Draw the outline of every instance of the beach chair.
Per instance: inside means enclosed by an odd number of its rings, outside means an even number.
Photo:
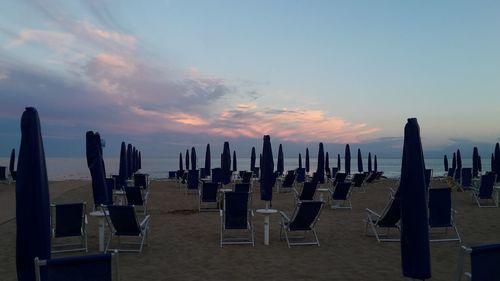
[[[455,170],[451,168],[449,168],[447,173],[447,177],[452,177],[453,179],[455,172]]]
[[[310,182],[304,182],[300,195],[299,193],[294,187],[293,189],[295,202],[300,201],[306,201],[306,200],[310,201],[314,199],[314,196],[317,188],[318,182],[314,181]]]
[[[335,178],[335,177],[339,170],[337,167],[332,167],[331,170],[332,170],[331,173],[331,178]]]
[[[207,182],[203,182],[201,186],[202,186],[199,192],[199,211],[217,211],[218,209],[218,187],[219,187],[218,183]]]
[[[250,191],[250,184],[248,183],[237,183],[236,185],[235,183],[234,190],[236,192],[242,192],[249,193]]]
[[[461,241],[460,235],[454,221],[455,210],[452,209],[451,198],[451,188],[433,188],[429,190],[429,234],[430,238],[429,241],[434,242]],[[447,235],[450,228],[456,233],[451,236]],[[441,238],[432,238],[438,235],[445,236]]]
[[[365,182],[367,183],[371,183],[375,181],[377,178],[377,172],[371,172],[366,178]]]
[[[224,199],[223,210],[220,210],[221,229],[220,230],[220,247],[229,244],[250,244],[254,247],[254,231],[252,221],[254,214],[252,210],[248,208],[248,193],[240,192],[224,192]],[[234,232],[246,232],[247,236],[234,236]],[[231,236],[225,233],[227,232],[232,232]]]
[[[112,253],[105,253],[83,256],[73,256],[53,258],[45,260],[41,260],[36,256],[34,260],[35,274],[36,281],[80,281],[84,280],[101,281],[119,281],[118,255],[117,251]]]
[[[221,184],[223,181],[223,172],[221,168],[215,168],[213,169],[212,170],[211,180],[214,184],[215,183]]]
[[[352,187],[357,190],[362,192],[366,192],[365,184],[365,181],[367,174],[363,173],[356,173],[355,175],[354,173],[352,180],[351,179],[352,185]]]
[[[186,194],[191,192],[191,193],[195,192],[198,193],[199,185],[200,184],[199,177],[199,171],[197,170],[189,170],[188,172],[186,186],[185,192]]]
[[[4,166],[0,166],[0,182],[6,182],[7,180],[5,173],[6,173],[6,167]]]
[[[136,211],[141,213],[141,215],[146,215],[148,210],[149,192],[144,192],[140,187],[136,186],[128,186],[126,187],[125,188],[125,194],[127,201],[127,205],[131,205],[135,206],[136,210]]]
[[[305,168],[297,168],[296,173],[296,177],[295,181],[298,183],[303,183],[305,180]]]
[[[52,253],[72,252],[81,251],[88,252],[87,241],[87,236],[86,227],[87,223],[86,208],[86,202],[79,203],[59,204],[51,204],[51,219]],[[73,241],[71,243],[70,240],[75,240],[75,237],[78,242]]]
[[[351,182],[342,182],[344,183],[339,183],[333,187],[333,190],[329,188],[329,191],[331,195],[331,208],[334,209],[352,209],[352,205],[350,200],[351,186]]]
[[[289,192],[292,190],[294,183],[296,175],[295,176],[295,171],[288,171],[284,179],[277,186],[277,191],[278,193],[283,192]]]
[[[496,175],[491,173],[490,174],[482,175],[481,177],[480,184],[479,188],[472,188],[472,195],[478,206],[482,208],[485,207],[499,207],[498,196],[494,196],[494,187],[496,179]]]
[[[110,229],[110,234],[105,248],[105,252],[113,250],[128,252],[142,252],[143,246],[148,236],[150,217],[150,215],[147,215],[139,222],[134,206],[124,205],[103,205],[106,220]],[[112,240],[116,237],[118,237],[117,247],[123,246],[127,248],[116,248],[114,249],[110,248]],[[125,239],[132,239],[136,242],[124,242]],[[132,248],[129,246],[137,246],[139,247]]]
[[[460,180],[460,184],[463,190],[470,190],[472,187],[472,178],[473,180],[472,173],[472,168],[462,168],[461,176]]]
[[[365,234],[368,236],[375,236],[378,242],[396,242],[400,241],[399,234],[400,208],[400,202],[398,198],[396,198],[394,192],[391,190],[389,193],[389,200],[383,211],[379,214],[368,208],[365,209],[367,213],[367,217],[365,220]],[[396,235],[391,234],[392,230],[398,230],[398,234]],[[371,230],[371,234],[368,230],[369,226]]]
[[[177,172],[175,171],[169,171],[168,174],[168,180],[171,181],[175,181],[177,178]]]
[[[320,215],[322,207],[324,203],[323,201],[299,201],[296,206],[291,218],[286,215],[283,211],[280,211],[281,218],[280,239],[285,238],[289,247],[296,245],[314,245],[321,246],[316,232],[315,227]],[[314,238],[310,241],[303,241],[303,240],[308,232],[312,232]],[[292,236],[289,234],[301,232],[304,235],[298,236]],[[300,242],[293,242],[293,240],[297,240],[300,239]]]
[[[459,281],[463,280],[463,276],[466,276],[468,280],[477,281],[500,281],[500,244],[488,244],[486,245],[482,245],[470,247],[462,246],[459,255],[454,281]],[[464,273],[464,262],[466,253],[470,255],[470,271]]]
[[[334,186],[338,183],[340,182],[344,182],[345,181],[347,177],[347,173],[345,173],[337,172],[335,176],[332,181],[332,185]]]
[[[250,172],[244,171],[244,172],[241,177],[241,183],[246,183],[250,184],[252,179],[252,172]]]

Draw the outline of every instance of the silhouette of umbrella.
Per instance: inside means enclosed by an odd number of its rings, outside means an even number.
[[[462,165],[461,154],[459,149],[457,149],[456,158],[456,162],[457,168],[460,172],[462,168]]]
[[[179,153],[179,171],[182,172],[183,172],[184,168],[183,167],[183,162],[182,153]]]
[[[477,147],[475,147],[473,148],[472,165],[472,169],[473,177],[477,178],[478,176],[478,170],[479,172],[478,165],[478,157],[479,155]]]
[[[222,157],[221,161],[221,166],[223,173],[223,184],[227,184],[230,182],[231,178],[231,155],[228,141],[224,142]]]
[[[369,151],[368,158],[368,172],[372,172],[372,165],[371,154]]]
[[[428,221],[425,178],[425,167],[418,122],[415,118],[410,118],[405,126],[401,176],[399,190],[398,189],[401,205],[401,256],[403,276],[422,280],[431,278],[431,270],[429,240]]]
[[[346,174],[350,174],[351,170],[351,160],[350,149],[349,144],[346,144],[345,151],[345,170]]]
[[[444,155],[444,168],[446,172],[449,170],[449,167],[447,155]]]
[[[211,157],[210,148],[210,144],[207,144],[206,148],[205,161],[205,171],[206,175],[211,175]]]
[[[237,162],[236,153],[234,149],[233,151],[233,163],[232,161],[233,170],[234,172],[238,171],[237,168]]]
[[[363,172],[363,165],[361,152],[359,148],[358,149],[357,158],[358,172]]]
[[[378,171],[377,162],[377,157],[378,156],[374,155],[374,171],[377,172]]]
[[[274,165],[271,143],[269,135],[265,135],[263,138],[262,164],[261,169],[262,170],[261,177],[260,190],[261,200],[268,201],[272,201],[272,196]],[[269,204],[266,204],[266,208],[267,208]]]
[[[190,169],[190,162],[189,149],[186,150],[185,159],[185,167],[188,172]]]
[[[456,171],[457,165],[456,158],[456,154],[454,151],[452,161],[452,168],[455,172]]]
[[[99,134],[91,131],[86,131],[86,152],[87,164],[91,175],[92,181],[92,191],[94,203],[96,209],[103,204],[110,204],[112,199],[107,195],[109,194],[108,189],[106,182],[106,178],[104,172],[103,161],[100,147],[101,143]]]
[[[495,158],[493,152],[491,155],[491,171],[495,172],[493,171],[495,171]]]
[[[250,168],[251,172],[254,172],[255,168],[256,156],[255,147],[252,147],[251,154],[251,159]]]
[[[137,166],[136,164],[137,158],[136,149],[134,145],[132,148],[132,171],[134,174],[137,170]]]
[[[299,169],[303,168],[302,167],[302,158],[300,152],[299,155],[299,161],[298,159],[299,163],[298,162],[299,165]]]
[[[14,172],[15,166],[15,149],[12,149],[11,152],[9,166],[9,171],[12,176],[15,177],[14,174],[15,170]]]
[[[496,143],[495,150],[495,158],[494,156],[495,164],[495,172],[497,175],[497,182],[500,182],[500,147],[499,143]]]
[[[339,153],[337,156],[337,166],[339,172],[341,169],[341,158]]]
[[[284,157],[282,147],[282,143],[281,145],[280,143],[278,152],[277,167],[277,171],[279,175],[282,175],[284,171]]]
[[[129,178],[131,177],[133,173],[132,158],[132,146],[133,145],[129,144],[127,146],[127,177]]]
[[[21,119],[21,141],[19,153],[16,186],[16,258],[17,280],[22,281],[30,281],[35,280],[34,264],[33,261],[36,256],[42,259],[49,259],[51,255],[50,205],[47,174],[43,142],[41,134],[39,117],[35,108],[26,108]]]
[[[323,143],[321,141],[319,145],[318,156],[318,162],[316,172],[317,179],[319,183],[324,183],[325,163],[325,159]]]
[[[191,150],[191,170],[196,170],[197,168],[197,159],[196,159],[197,157],[195,147],[192,147]]]
[[[142,169],[142,158],[141,151],[139,151],[138,158],[138,166],[139,170]]]
[[[482,156],[478,155],[478,168],[479,172],[482,172],[482,164],[481,157]]]
[[[329,154],[330,153],[326,152],[325,159],[325,173],[331,174],[329,173],[331,172],[330,169],[329,158]]]
[[[306,149],[306,154],[305,165],[305,169],[306,173],[309,173],[310,171],[309,154],[309,151],[307,147]]]
[[[128,166],[127,158],[127,151],[125,142],[122,142],[121,145],[120,155],[119,170],[119,175],[118,179],[120,188],[124,188],[127,184],[126,182],[128,177],[128,169],[127,164]]]

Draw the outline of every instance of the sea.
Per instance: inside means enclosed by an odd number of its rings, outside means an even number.
[[[66,158],[48,157],[46,160],[47,172],[49,180],[54,181],[77,179],[91,179],[89,170],[87,166],[86,158]],[[141,172],[149,174],[152,179],[163,179],[168,177],[168,172],[178,170],[179,166],[179,158],[143,158]],[[383,171],[385,176],[389,178],[399,178],[401,171],[401,158],[377,158],[378,170]],[[425,158],[425,165],[427,169],[433,169],[433,176],[439,176],[444,175],[444,169],[443,158]],[[119,166],[119,158],[105,158],[105,167],[107,176],[118,174]],[[238,170],[250,170],[250,158],[237,158],[237,165]],[[291,170],[298,167],[298,158],[284,158],[285,170]],[[472,158],[462,158],[462,167],[472,167]],[[310,171],[316,170],[317,158],[310,158]],[[351,159],[351,171],[357,172],[357,158]],[[9,166],[9,158],[0,158],[0,166]],[[213,159],[211,163],[211,167],[220,167],[220,160]],[[337,159],[330,159],[330,167],[336,167],[337,163]],[[198,167],[204,167],[204,159],[197,159]],[[367,171],[367,159],[363,159],[364,170]],[[344,159],[341,159],[342,171],[344,168]],[[303,166],[306,164],[303,158]],[[485,162],[482,167],[486,167]],[[277,161],[275,159],[275,166]]]

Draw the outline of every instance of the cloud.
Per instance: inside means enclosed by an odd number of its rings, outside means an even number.
[[[71,46],[72,46],[76,39],[74,35],[64,32],[49,30],[25,29],[16,34],[18,35],[4,46],[4,48],[9,49],[14,48],[27,43],[37,43],[46,46],[55,50],[63,51],[67,50]]]

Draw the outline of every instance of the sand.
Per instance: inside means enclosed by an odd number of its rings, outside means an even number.
[[[219,243],[220,220],[218,212],[181,212],[177,211],[198,209],[197,195],[186,195],[180,191],[177,183],[162,181],[152,181],[150,209],[151,217],[151,233],[149,245],[145,247],[143,253],[120,253],[119,259],[121,280],[255,280],[263,279],[270,280],[402,280],[399,243],[379,243],[372,237],[364,236],[365,207],[381,212],[387,201],[387,190],[395,185],[394,180],[382,180],[368,185],[366,193],[352,192],[353,210],[339,210],[323,209],[317,229],[321,246],[307,246],[288,248],[286,242],[279,239],[279,215],[271,216],[270,246],[263,245],[263,215],[256,214],[253,221],[255,229],[256,241],[255,247],[247,245],[230,245],[220,248]],[[472,202],[470,193],[454,193],[455,205],[457,210],[456,221],[464,245],[500,242],[500,208],[479,208]],[[16,280],[15,261],[15,185],[0,184],[0,278],[5,281]],[[431,243],[432,267],[433,280],[451,280],[455,271],[460,244],[456,242]],[[50,183],[51,202],[66,202],[81,201],[92,202],[90,181],[64,181]],[[293,210],[293,194],[274,194],[273,207],[291,214]],[[97,222],[96,218],[89,218],[88,237],[90,253],[98,253]],[[253,209],[265,206],[259,197],[258,186],[254,186]],[[432,186],[445,186],[445,182],[434,179]]]

